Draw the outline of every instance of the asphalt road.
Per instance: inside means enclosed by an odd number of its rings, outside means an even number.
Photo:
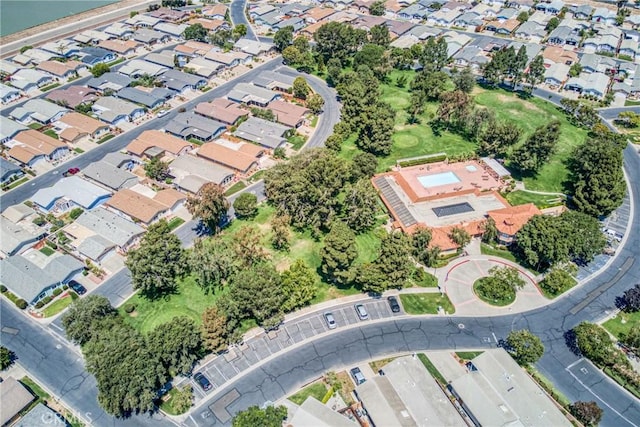
[[[621,112],[628,111],[632,111],[636,113],[636,114],[640,114],[640,106],[631,106],[627,107],[604,108],[597,110],[603,119],[607,120],[611,120],[616,119]]]
[[[245,11],[247,0],[233,0],[230,6],[230,17],[232,22],[234,26],[239,24],[243,24],[247,27],[247,32],[246,37],[258,40],[254,31],[251,25],[248,21],[246,16]]]
[[[306,334],[307,340],[271,355],[267,362],[260,364],[263,359],[249,354],[258,350],[257,340],[270,341],[263,336],[247,342],[247,350],[236,355],[232,378],[210,394],[206,401],[200,404],[187,421],[190,426],[227,425],[229,421],[224,415],[220,419],[220,406],[230,415],[247,407],[276,401],[329,370],[347,368],[364,360],[379,358],[395,353],[442,349],[495,348],[494,335],[502,339],[512,330],[527,328],[542,338],[546,348],[545,354],[536,366],[564,394],[571,400],[595,400],[605,411],[601,426],[636,426],[640,424],[640,406],[635,398],[599,371],[588,361],[581,359],[570,350],[565,341],[565,333],[583,320],[596,321],[615,310],[615,298],[640,281],[640,210],[635,209],[625,245],[618,250],[618,255],[603,272],[566,296],[543,308],[518,315],[474,318],[436,317],[421,319],[402,317],[358,325],[342,326],[330,333],[317,336]],[[629,146],[625,151],[625,168],[629,176],[633,197],[640,201],[640,157]],[[229,370],[225,368],[226,358],[218,358],[216,368],[221,375]],[[229,392],[238,393],[235,400],[229,397]]]

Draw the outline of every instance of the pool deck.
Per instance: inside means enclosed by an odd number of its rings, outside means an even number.
[[[452,163],[443,162],[396,169],[390,173],[413,203],[452,197],[454,195],[467,194],[501,189],[504,185],[493,170],[480,161],[471,160],[462,162]],[[434,185],[427,188],[420,182],[419,178],[443,174],[443,181],[449,181],[441,185]],[[458,178],[459,182],[453,182],[444,174],[453,173]],[[437,177],[434,181],[438,181]]]

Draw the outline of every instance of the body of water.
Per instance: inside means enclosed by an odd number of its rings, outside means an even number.
[[[61,18],[80,13],[85,11],[117,2],[119,0],[0,0],[0,36],[5,36],[32,27]]]

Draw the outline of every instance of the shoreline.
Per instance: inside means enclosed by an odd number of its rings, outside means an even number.
[[[119,0],[114,3],[90,9],[77,14],[61,18],[41,24],[4,36],[0,37],[0,45],[3,49],[9,44],[18,42],[25,39],[71,24],[88,19],[99,17],[104,14],[116,12],[119,10],[134,7],[137,5],[142,5],[148,3],[143,0]],[[25,45],[30,43],[25,40]],[[56,38],[54,35],[52,38]]]

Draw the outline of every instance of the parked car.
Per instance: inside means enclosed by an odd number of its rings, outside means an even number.
[[[324,315],[325,320],[329,328],[329,329],[333,329],[337,328],[337,324],[333,315],[331,312],[325,312]]]
[[[73,168],[69,168],[65,173],[64,171],[63,176],[67,177],[73,175],[77,174],[80,170],[79,168],[75,167]]]
[[[351,375],[355,381],[356,385],[359,385],[365,382],[366,380],[360,369],[356,367],[350,370]]]
[[[400,306],[396,297],[395,296],[391,296],[387,298],[387,300],[392,312],[395,313],[401,312],[400,311]]]
[[[205,392],[211,390],[213,386],[212,385],[208,379],[201,373],[195,373],[194,378],[199,385]]]
[[[163,110],[165,109],[158,111],[158,112],[155,116],[159,118],[164,116],[168,114],[170,112],[167,110]]]
[[[360,320],[364,320],[368,319],[368,314],[363,304],[356,304],[354,307],[357,314],[360,319]]]
[[[75,292],[79,295],[82,295],[86,293],[86,288],[75,280],[71,280],[68,284],[69,287]]]

